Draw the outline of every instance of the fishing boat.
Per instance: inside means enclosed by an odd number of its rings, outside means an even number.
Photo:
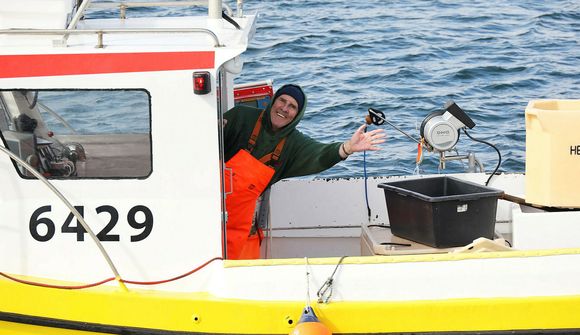
[[[1,0],[0,15],[0,219],[0,334],[289,334],[300,325],[319,324],[326,330],[303,328],[301,334],[456,334],[574,334],[580,332],[580,213],[574,173],[578,171],[578,134],[560,130],[572,124],[577,101],[531,101],[525,117],[531,131],[547,117],[564,114],[558,122],[546,122],[538,136],[530,133],[526,164],[534,165],[525,173],[485,173],[473,156],[451,155],[458,139],[440,140],[472,126],[462,109],[450,102],[441,113],[425,117],[418,148],[439,152],[442,168],[448,160],[465,159],[473,171],[466,173],[355,178],[282,180],[264,194],[256,220],[264,229],[260,260],[229,260],[225,246],[227,215],[223,160],[222,117],[236,103],[266,106],[274,91],[272,81],[234,86],[234,78],[244,69],[240,55],[247,49],[256,28],[256,16],[244,13],[243,0],[237,0],[235,11],[220,0],[210,0],[202,16],[126,17],[130,6],[151,6],[157,3],[106,3],[64,0]],[[544,155],[561,132],[574,137],[563,138],[567,160],[547,159]],[[119,15],[113,18],[89,18],[87,9],[109,6]],[[385,124],[384,114],[372,108],[360,116],[373,124]],[[193,6],[197,1],[162,3],[166,6]]]

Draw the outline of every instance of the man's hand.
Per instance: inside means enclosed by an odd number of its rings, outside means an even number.
[[[375,151],[381,149],[377,145],[386,142],[386,135],[384,129],[376,129],[369,132],[363,132],[368,125],[364,124],[358,128],[352,136],[350,140],[344,142],[343,146],[343,150],[346,155],[349,155],[355,152],[365,151],[370,150]]]

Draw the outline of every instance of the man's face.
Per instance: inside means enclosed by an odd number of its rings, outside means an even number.
[[[288,124],[292,122],[298,113],[298,104],[296,100],[292,97],[286,94],[282,94],[275,100],[271,109],[270,118],[271,116],[271,123],[275,131],[279,130]]]

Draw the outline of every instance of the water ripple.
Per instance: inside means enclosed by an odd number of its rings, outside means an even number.
[[[291,0],[249,1],[245,3],[245,13],[258,12],[259,16],[255,37],[244,56],[244,73],[235,80],[240,83],[273,78],[276,88],[290,81],[302,85],[308,94],[309,104],[307,114],[300,126],[305,133],[322,141],[344,140],[360,125],[369,107],[383,109],[391,120],[407,131],[416,135],[422,119],[430,113],[441,110],[447,100],[454,99],[478,124],[469,132],[472,136],[492,141],[503,153],[503,171],[524,171],[525,145],[524,109],[530,100],[547,99],[580,98],[580,2],[573,0],[538,1],[534,0],[499,1],[412,0],[408,1],[318,0],[303,2]],[[366,165],[370,175],[409,174],[415,169],[416,144],[390,127],[385,125],[389,138],[381,151],[367,154]],[[361,176],[363,172],[363,154],[357,154],[319,176],[323,177]],[[462,152],[475,150],[489,171],[496,165],[497,157],[493,150],[462,137],[457,148]],[[427,173],[437,173],[437,154],[426,154],[422,170]],[[464,167],[460,164],[449,164],[448,172],[461,171]],[[168,10],[161,9],[159,15],[166,15]]]

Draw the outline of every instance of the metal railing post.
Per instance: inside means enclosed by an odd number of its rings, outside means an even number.
[[[209,0],[208,3],[208,17],[211,19],[221,19],[222,17],[222,0]]]

